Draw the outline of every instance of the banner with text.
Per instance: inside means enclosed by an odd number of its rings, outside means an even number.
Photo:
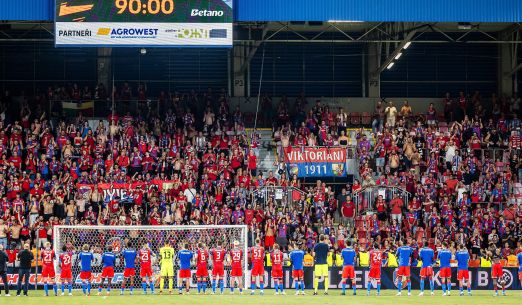
[[[96,188],[103,193],[103,197],[104,201],[109,201],[114,199],[117,197],[124,201],[133,201],[136,197],[136,190],[140,189],[146,192],[152,187],[157,187],[159,191],[168,190],[174,187],[174,181],[168,180],[154,179],[149,182],[118,183],[110,183],[88,184],[83,184],[79,183],[75,186],[81,194],[86,194],[90,191],[92,191]]]
[[[287,164],[290,176],[295,175],[299,177],[346,177],[346,163],[347,153],[346,148],[340,147],[288,147],[284,153],[284,159]]]
[[[491,268],[469,268],[471,285],[473,290],[488,290],[493,289],[493,280],[491,276]],[[517,268],[503,268],[503,273],[502,278],[506,284],[506,289],[511,290],[516,290],[520,289],[520,282]],[[397,268],[382,268],[381,281],[382,289],[391,289],[395,290],[397,287]],[[355,281],[357,289],[367,289],[369,268],[355,267]],[[342,268],[336,267],[331,267],[329,273],[330,283],[328,288],[333,289],[341,288],[341,282]],[[304,267],[304,280],[306,289],[311,289],[313,286],[314,272],[314,267]],[[294,287],[294,280],[291,275],[292,271],[290,267],[285,267],[283,271],[283,283],[285,288],[290,289]],[[412,289],[419,289],[420,281],[419,274],[421,268],[411,268]],[[16,269],[9,268],[7,275],[7,280],[9,285],[13,286],[17,284],[19,278]],[[117,285],[121,284],[123,277],[123,267],[119,264],[115,269],[116,272],[111,284]],[[266,268],[264,278],[265,288],[274,288],[274,280],[271,276],[271,272],[270,268]],[[35,274],[34,267],[29,282],[32,287],[36,282],[40,287],[43,283],[40,273]],[[441,293],[441,279],[439,276],[439,268],[434,268],[434,277],[435,289]],[[98,285],[101,281],[100,266],[96,266],[93,271],[93,283]],[[456,268],[452,268],[452,277],[451,281],[453,289],[458,289],[457,272]],[[230,270],[226,266],[225,279],[225,287],[230,287]],[[196,270],[192,270],[191,287],[196,287],[197,281],[196,274]],[[72,274],[75,278],[74,283],[80,288],[81,281],[78,274]],[[320,279],[319,284],[320,289],[324,287],[323,279]],[[246,271],[246,280],[250,280],[250,271]],[[429,289],[429,282],[425,281],[426,289]],[[176,270],[176,276],[180,270]],[[372,283],[373,289],[376,283]]]
[[[179,0],[55,0],[55,45],[60,46],[133,46],[139,47],[152,46],[224,46],[231,47],[233,40],[232,32],[233,26],[233,0],[203,0],[197,1]]]

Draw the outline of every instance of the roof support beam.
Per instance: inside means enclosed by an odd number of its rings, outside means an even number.
[[[375,75],[379,75],[394,59],[402,50],[407,43],[412,41],[412,39],[417,32],[417,29],[413,29],[415,30],[410,31],[406,36],[398,45],[395,49],[377,69],[372,73]]]
[[[265,24],[263,28],[262,38],[263,39],[258,41],[254,41],[252,45],[248,47],[246,56],[242,63],[242,64],[238,71],[235,72],[236,75],[243,75],[248,67],[256,52],[259,47],[264,41],[268,40],[279,32],[285,28],[287,28],[287,26],[285,25],[279,29],[269,37],[266,40],[265,38],[267,31],[267,25]]]
[[[508,73],[508,76],[511,76],[518,72],[521,68],[522,70],[522,63],[519,64],[513,69]]]
[[[376,29],[381,25],[384,23],[382,22],[379,23],[371,28],[356,39],[357,40],[361,40],[361,39],[369,34]]]

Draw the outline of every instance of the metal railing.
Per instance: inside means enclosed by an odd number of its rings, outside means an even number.
[[[306,195],[306,193],[294,187],[269,186],[265,186],[257,189],[252,192],[253,201],[264,208],[267,206],[270,201],[274,202],[277,207],[287,207],[291,206],[293,207],[299,202],[301,195]]]
[[[377,208],[375,207],[376,199],[381,195],[386,202],[391,201],[396,195],[403,200],[406,207],[412,194],[402,188],[394,186],[368,186],[370,187],[365,187],[358,191],[353,194],[353,199],[356,205],[356,211],[359,213],[373,211]]]

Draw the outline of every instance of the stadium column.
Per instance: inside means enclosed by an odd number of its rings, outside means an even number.
[[[498,68],[498,91],[501,96],[512,96],[514,91],[514,84],[513,75],[515,75],[517,66],[516,45],[509,43],[500,43],[498,49],[499,47]]]
[[[98,48],[97,61],[97,76],[98,84],[102,83],[107,89],[112,88],[111,80],[112,80],[111,69],[112,65],[111,62],[111,58],[112,48]]]
[[[381,51],[380,43],[368,43],[367,45],[366,54],[368,54],[366,62],[367,65],[366,89],[368,91],[363,94],[367,97],[373,98],[380,97],[380,73],[372,73],[380,68],[381,60]]]
[[[248,73],[249,63],[246,63],[248,66],[246,69],[243,66],[247,58],[244,45],[234,45],[233,50],[233,63],[232,61],[233,69],[233,97],[244,97],[246,92],[245,91],[246,80],[245,76],[247,72]]]

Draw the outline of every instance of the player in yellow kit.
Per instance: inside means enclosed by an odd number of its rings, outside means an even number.
[[[165,278],[168,278],[169,293],[172,294],[173,285],[174,267],[173,261],[175,252],[173,248],[171,247],[170,243],[167,238],[164,245],[160,250],[160,281],[159,285],[160,289],[160,294],[162,293],[164,286],[165,282]]]

